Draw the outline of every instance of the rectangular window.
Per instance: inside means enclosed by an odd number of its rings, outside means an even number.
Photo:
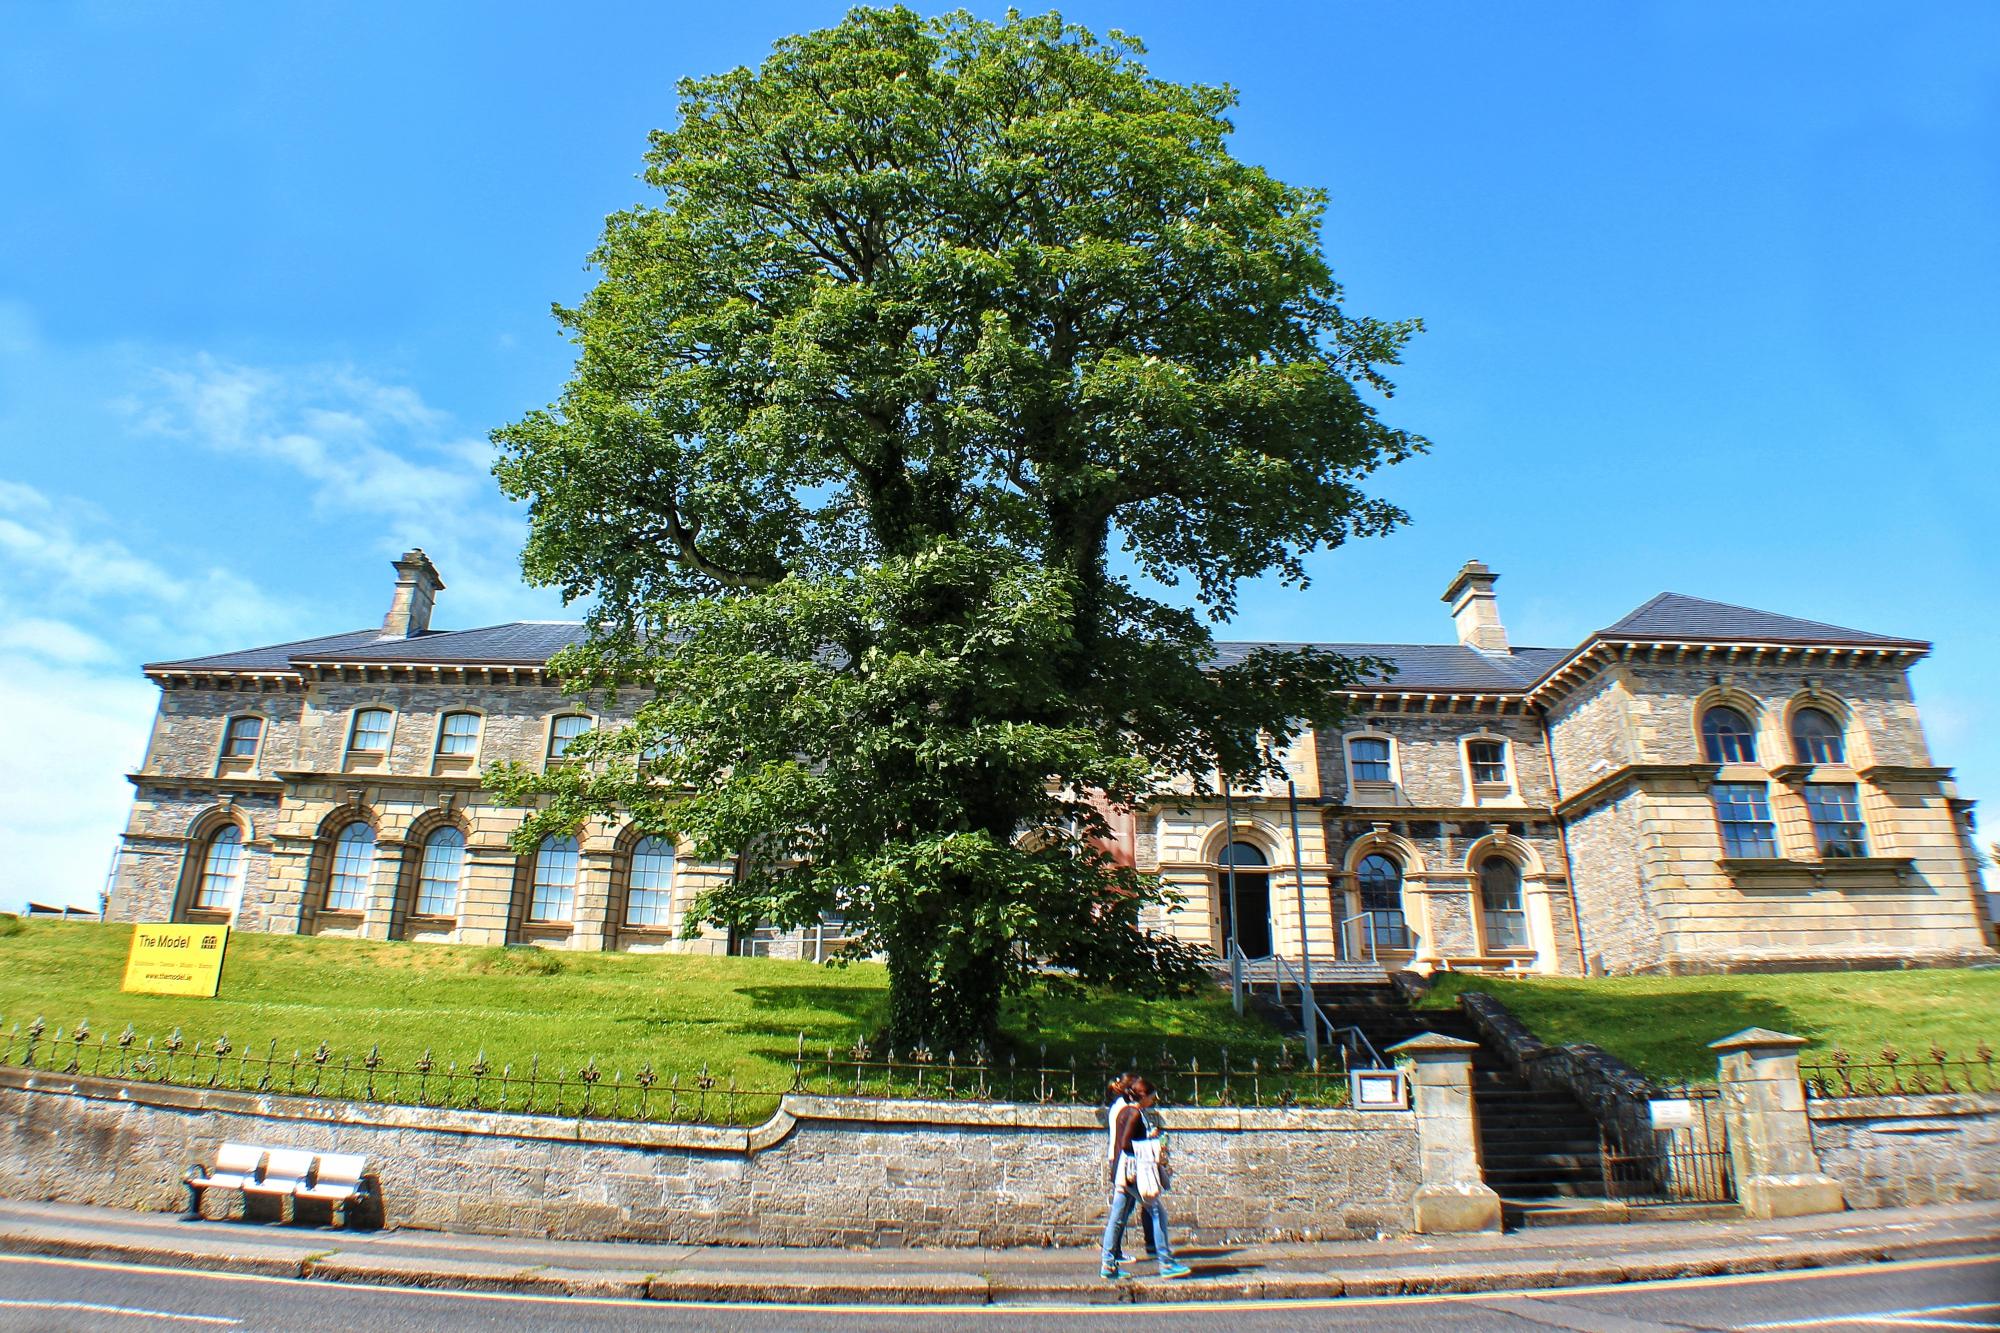
[[[1770,859],[1778,856],[1775,833],[1765,785],[1760,783],[1717,784],[1713,789],[1713,798],[1723,840],[1725,857],[1733,859]]]
[[[588,716],[566,715],[552,721],[548,754],[549,759],[560,759],[565,755],[571,742],[592,730],[592,721]]]
[[[350,745],[350,750],[358,752],[381,752],[388,748],[391,714],[385,709],[364,709],[356,714]]]
[[[475,753],[478,745],[481,718],[476,713],[449,713],[443,719],[438,745],[438,753],[447,756],[469,756]]]
[[[557,922],[571,920],[579,865],[579,845],[573,838],[545,840],[536,858],[530,900],[529,920],[537,922]]]
[[[1506,785],[1507,779],[1504,743],[1490,740],[1475,740],[1468,743],[1467,751],[1475,785]]]
[[[249,758],[255,755],[261,734],[262,719],[255,717],[238,717],[228,723],[223,750],[224,758]]]
[[[1390,741],[1377,738],[1356,738],[1349,743],[1352,778],[1357,782],[1391,783]]]
[[[1809,783],[1802,788],[1810,815],[1816,844],[1822,857],[1866,857],[1868,853],[1865,825],[1862,819],[1856,786],[1850,784]]]

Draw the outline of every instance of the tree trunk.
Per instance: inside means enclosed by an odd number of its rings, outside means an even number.
[[[991,1044],[997,1032],[1005,959],[1001,953],[982,955],[947,970],[937,982],[930,980],[928,966],[936,947],[935,938],[902,940],[888,949],[890,1011],[888,1040],[900,1057],[921,1044],[940,1060],[950,1054],[965,1062],[982,1042]]]

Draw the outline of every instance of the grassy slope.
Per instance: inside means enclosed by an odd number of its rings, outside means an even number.
[[[1498,979],[1460,975],[1441,976],[1424,1007],[1454,1007],[1462,990],[1475,989],[1496,995],[1541,1038],[1553,1044],[1591,1041],[1645,1072],[1659,1078],[1713,1080],[1717,1063],[1706,1043],[1750,1026],[1765,1027],[1811,1039],[1806,1058],[1840,1045],[1861,1061],[1877,1061],[1885,1041],[1909,1056],[1923,1057],[1934,1040],[1956,1058],[1972,1058],[1981,1040],[2000,1048],[2000,970],[1931,970],[1668,977]]]
[[[821,1050],[876,1030],[885,1011],[885,971],[874,964],[835,968],[800,962],[682,955],[630,955],[380,943],[238,933],[230,942],[220,993],[215,999],[126,994],[119,990],[131,927],[80,923],[24,922],[16,934],[0,934],[0,1033],[43,1015],[51,1032],[88,1017],[94,1032],[114,1035],[129,1022],[141,1037],[162,1037],[178,1025],[189,1043],[226,1034],[237,1049],[260,1050],[275,1037],[283,1054],[327,1041],[338,1055],[359,1054],[378,1042],[386,1058],[406,1062],[425,1048],[465,1065],[481,1050],[496,1067],[540,1054],[543,1064],[573,1068],[593,1055],[602,1069],[631,1072],[647,1061],[659,1072],[734,1074],[745,1087],[784,1087],[800,1032]],[[1042,1002],[1039,1023],[1019,1004],[1007,1016],[1008,1035],[1029,1049],[1045,1041],[1056,1058],[1094,1055],[1102,1042],[1120,1059],[1157,1052],[1165,1041],[1182,1060],[1197,1055],[1208,1068],[1224,1044],[1244,1058],[1276,1051],[1273,1033],[1254,1017],[1238,1018],[1218,990],[1176,1000],[1146,1001],[1111,995]]]

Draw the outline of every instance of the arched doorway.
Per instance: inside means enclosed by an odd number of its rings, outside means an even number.
[[[1225,956],[1231,939],[1246,958],[1257,959],[1272,956],[1274,947],[1270,910],[1270,884],[1267,858],[1255,845],[1238,841],[1225,846],[1218,857],[1217,890]]]

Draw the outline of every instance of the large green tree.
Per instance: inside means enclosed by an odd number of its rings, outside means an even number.
[[[1000,1000],[1049,965],[1083,981],[1159,986],[1186,982],[1191,954],[1139,925],[1160,890],[1099,851],[1105,811],[1144,799],[1168,773],[1266,771],[1301,725],[1333,716],[1358,664],[1324,653],[1270,650],[1218,666],[1208,625],[1231,615],[1240,583],[1272,573],[1303,586],[1306,554],[1397,526],[1403,514],[1359,489],[1365,475],[1422,447],[1372,407],[1415,322],[1385,323],[1348,314],[1320,243],[1323,195],[1281,183],[1227,151],[1232,91],[1150,77],[1131,37],[1099,38],[1054,16],[929,19],[898,9],[854,9],[840,26],[782,40],[761,67],[681,82],[677,127],[653,133],[645,176],[659,200],[612,216],[592,259],[600,279],[579,306],[556,311],[581,353],[557,403],[497,432],[503,488],[532,505],[526,573],[595,604],[591,642],[558,663],[573,688],[637,692],[637,722],[591,739],[553,774],[509,773],[508,790],[547,806],[522,839],[618,810],[738,863],[735,881],[701,901],[705,921],[799,926],[834,911],[889,962],[894,1039],[960,1047],[992,1034]],[[1191,611],[1149,596],[1113,566],[1114,543],[1137,572],[1183,590]]]

